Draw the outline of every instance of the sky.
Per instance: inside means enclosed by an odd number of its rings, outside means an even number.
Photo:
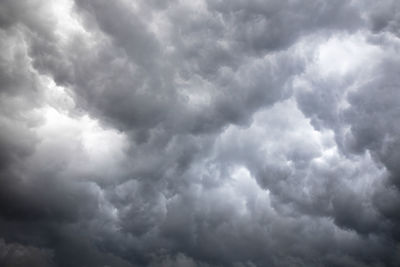
[[[282,266],[327,267],[400,267],[400,1],[394,0],[117,0],[0,0],[0,266],[11,267],[278,267]]]

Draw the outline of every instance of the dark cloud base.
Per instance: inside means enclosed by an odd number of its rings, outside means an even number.
[[[244,267],[267,266],[372,266],[400,266],[400,39],[400,4],[396,0],[374,1],[277,1],[207,0],[191,1],[21,0],[2,0],[0,7],[0,266],[77,267],[119,266]]]

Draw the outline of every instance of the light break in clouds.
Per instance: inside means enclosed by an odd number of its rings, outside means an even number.
[[[396,0],[249,0],[56,0],[0,0],[0,266],[11,267],[158,267],[276,267],[285,266],[340,267],[400,267],[400,2]]]

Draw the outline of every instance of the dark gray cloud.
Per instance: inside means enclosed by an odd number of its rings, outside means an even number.
[[[399,266],[400,218],[399,117],[399,7],[397,1],[207,1],[118,1],[64,0],[60,1],[25,0],[0,2],[0,266],[124,266],[247,267],[264,266]]]
[[[37,267],[41,266],[45,267],[50,266],[54,266],[53,257],[52,252],[47,249],[41,249],[33,247],[28,246],[24,246],[20,244],[16,243],[6,244],[4,240],[0,240],[0,252],[1,250],[0,259],[0,263],[4,266],[33,266]]]

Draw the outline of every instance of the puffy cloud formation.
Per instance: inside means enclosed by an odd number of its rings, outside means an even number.
[[[227,0],[135,0],[58,0],[2,0],[0,6],[0,266],[99,267],[169,266],[188,267],[337,266],[400,266],[400,6],[397,0],[374,1],[280,0],[259,1]]]

